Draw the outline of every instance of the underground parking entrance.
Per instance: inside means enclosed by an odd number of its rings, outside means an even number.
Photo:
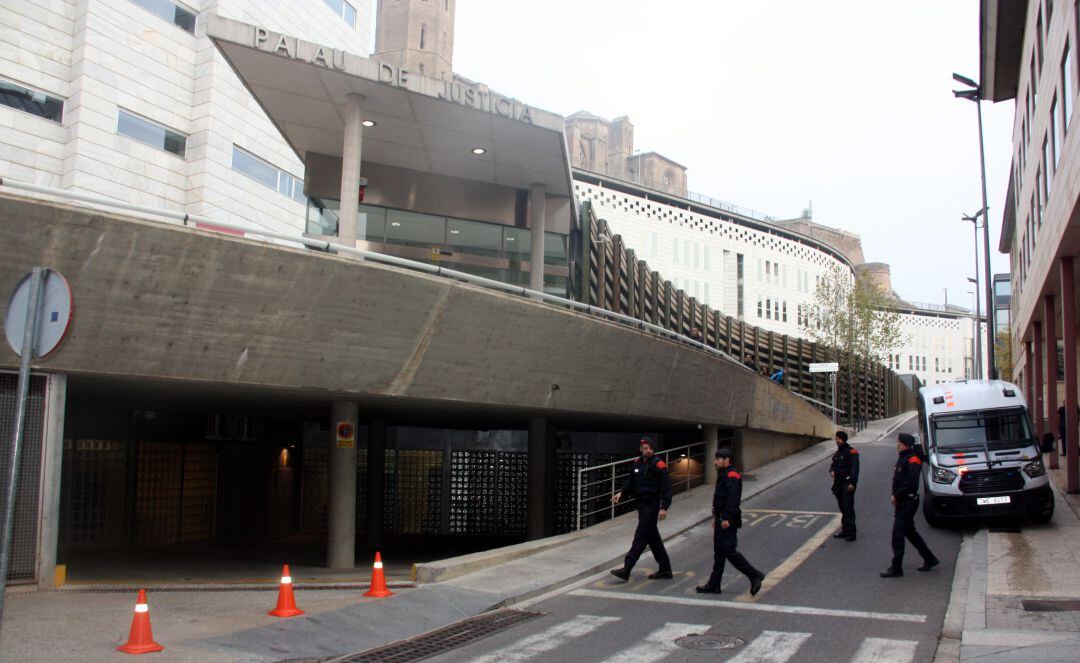
[[[375,551],[381,552],[390,581],[411,581],[413,565],[522,542],[529,538],[529,420],[520,416],[375,404],[363,405],[355,433],[355,549],[353,569],[328,566],[328,527],[336,430],[326,396],[283,392],[247,392],[187,384],[138,382],[69,376],[62,456],[57,559],[68,587],[95,586],[276,583],[286,562],[296,583],[329,584],[367,582]],[[546,492],[542,536],[572,531],[576,517],[575,484],[580,469],[632,457],[640,434],[652,433],[664,449],[702,440],[698,428],[613,430],[571,421],[569,426],[550,421],[543,427]],[[602,513],[590,520],[601,520],[614,514]]]

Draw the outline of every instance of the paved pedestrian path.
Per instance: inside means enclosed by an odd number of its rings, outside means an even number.
[[[1050,470],[1055,489],[1056,511],[1051,523],[1043,525],[1026,524],[1016,532],[1003,529],[983,529],[965,534],[953,587],[953,595],[945,625],[944,636],[936,660],[941,663],[976,660],[982,663],[1077,661],[1080,649],[1080,496],[1064,493],[1065,476],[1062,470]]]

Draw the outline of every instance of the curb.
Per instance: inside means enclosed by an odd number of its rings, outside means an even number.
[[[911,411],[902,419],[893,426],[880,435],[875,441],[879,441],[890,435],[892,433],[897,429],[906,423],[913,417],[917,415],[917,412]]]

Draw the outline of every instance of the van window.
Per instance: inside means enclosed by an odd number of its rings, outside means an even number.
[[[938,453],[952,453],[1014,449],[1033,444],[1030,426],[1023,408],[1005,410],[981,411],[936,415],[930,420]]]
[[[926,408],[925,397],[920,393],[917,399],[917,416],[919,427],[920,440],[924,449],[930,449],[931,443],[927,429]]]

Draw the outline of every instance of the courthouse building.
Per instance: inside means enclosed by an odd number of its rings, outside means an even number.
[[[1001,220],[1000,251],[1009,254],[1012,281],[1010,320],[1016,378],[1027,391],[1038,435],[1059,430],[1058,408],[1064,405],[1068,454],[1068,484],[1070,492],[1080,491],[1080,465],[1077,460],[1077,302],[1075,258],[1080,251],[1080,139],[1073,119],[1076,113],[1080,54],[1080,3],[1068,0],[982,0],[981,5],[981,98],[993,102],[1011,101],[1016,109],[1012,131],[1012,161],[1005,207]],[[1050,458],[1052,467],[1059,463],[1056,451]]]

